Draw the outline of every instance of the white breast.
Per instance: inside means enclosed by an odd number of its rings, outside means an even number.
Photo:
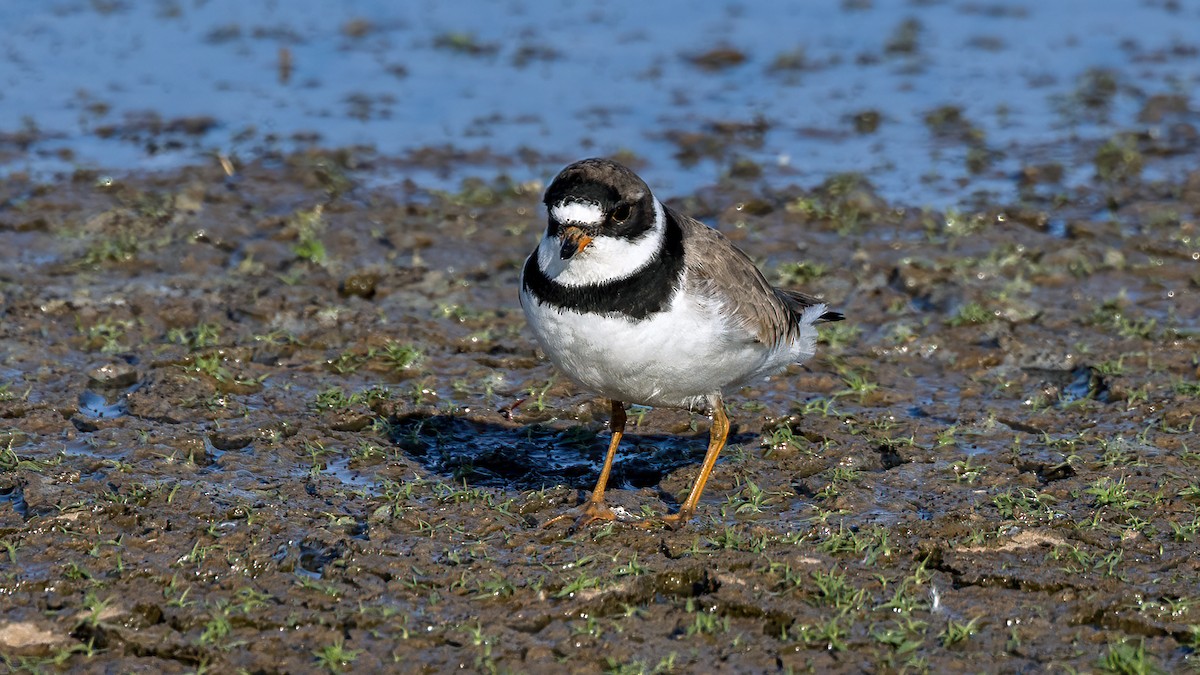
[[[758,342],[724,312],[718,301],[677,292],[667,310],[638,321],[618,314],[603,315],[574,312],[539,303],[524,290],[521,299],[529,324],[547,355],[558,368],[578,384],[605,397],[629,403],[690,408],[705,408],[708,397],[731,391],[813,354],[816,332],[811,324],[821,312],[805,313],[807,321],[795,342],[771,347]]]

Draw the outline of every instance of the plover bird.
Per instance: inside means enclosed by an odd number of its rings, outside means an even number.
[[[693,514],[730,429],[723,401],[725,394],[815,355],[817,323],[844,318],[811,295],[772,287],[749,258],[718,231],[662,205],[642,179],[623,165],[604,159],[586,159],[565,167],[544,193],[549,222],[539,244],[526,261],[521,276],[520,302],[537,340],[556,367],[579,386],[610,400],[612,436],[601,473],[589,500],[575,512],[577,528],[595,520],[615,520],[615,513],[604,504],[605,488],[626,421],[625,403],[703,411],[712,417],[708,450],[690,493],[677,512],[664,518],[668,525],[683,525]]]

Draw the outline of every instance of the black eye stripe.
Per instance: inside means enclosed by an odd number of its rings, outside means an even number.
[[[565,286],[547,277],[538,264],[536,253],[528,258],[522,276],[523,287],[532,294],[537,301],[551,306],[583,313],[610,314],[621,314],[633,319],[641,319],[667,309],[679,285],[683,272],[683,254],[682,229],[671,217],[667,216],[662,246],[651,262],[630,276],[586,286]]]

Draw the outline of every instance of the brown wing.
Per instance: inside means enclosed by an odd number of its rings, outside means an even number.
[[[795,339],[801,311],[805,308],[821,301],[801,293],[773,288],[749,258],[720,233],[700,222],[666,209],[683,230],[685,245],[684,258],[688,284],[692,290],[720,300],[731,314],[739,319],[751,338],[763,343],[772,345]],[[828,311],[822,318],[828,320],[840,320],[841,314]]]

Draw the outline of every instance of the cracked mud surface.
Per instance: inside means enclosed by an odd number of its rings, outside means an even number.
[[[539,186],[472,182],[457,193],[363,187],[372,167],[343,152],[295,155],[279,166],[247,165],[230,178],[217,166],[100,181],[86,173],[53,185],[11,181],[1,188],[3,351],[0,453],[0,579],[6,611],[0,627],[5,663],[18,670],[284,672],[351,669],[526,671],[843,670],[1110,668],[1133,662],[1168,670],[1194,668],[1200,618],[1196,537],[1200,535],[1198,326],[1200,171],[1182,184],[1100,181],[1065,201],[1033,196],[1017,206],[949,215],[888,204],[850,176],[810,189],[764,190],[733,181],[673,203],[727,231],[779,283],[801,284],[846,312],[848,322],[826,326],[819,358],[730,399],[735,435],[714,472],[697,518],[681,532],[616,523],[574,534],[540,525],[577,502],[593,482],[607,439],[605,405],[574,389],[537,354],[514,297],[518,270],[540,227]],[[608,498],[632,515],[669,512],[686,493],[703,453],[707,419],[669,410],[634,410]],[[496,411],[527,398],[509,417]]]

